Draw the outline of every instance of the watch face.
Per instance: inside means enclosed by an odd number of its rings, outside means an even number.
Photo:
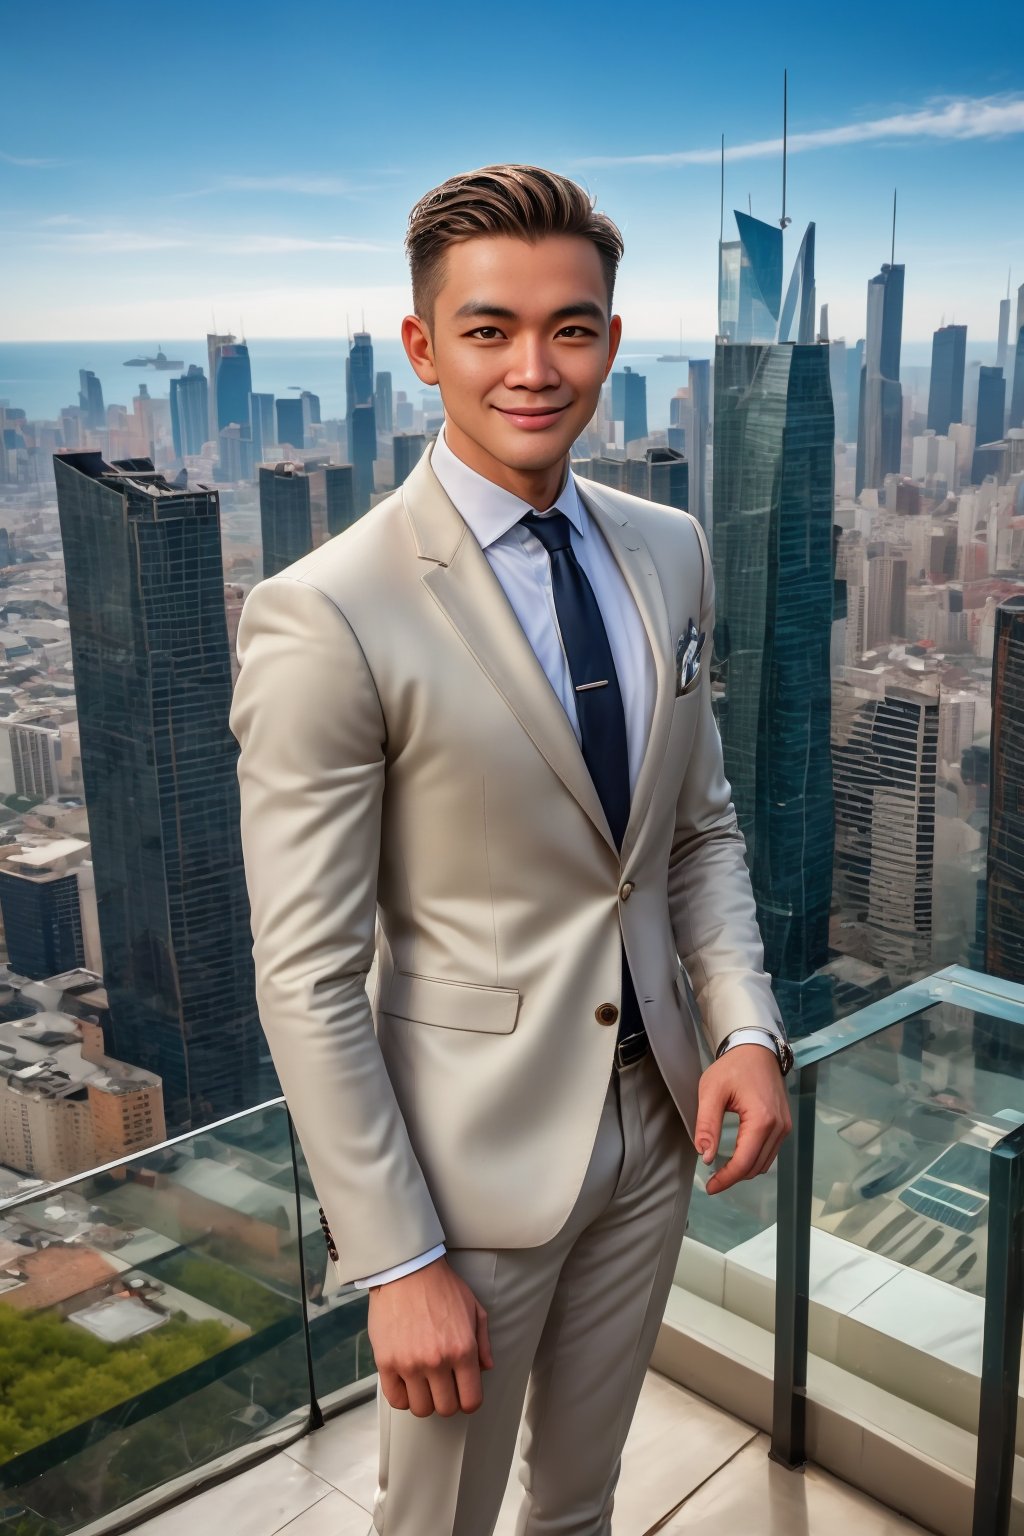
[[[791,1047],[789,1043],[779,1037],[778,1044],[780,1056],[780,1063],[784,1075],[788,1073],[792,1068],[794,1064],[794,1055]]]

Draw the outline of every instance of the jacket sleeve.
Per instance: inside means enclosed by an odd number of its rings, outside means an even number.
[[[236,645],[240,666],[228,722],[238,742],[242,849],[250,904],[257,999],[261,1021],[322,1209],[325,1234],[342,1281],[380,1271],[444,1241],[444,1232],[414,1151],[376,1039],[365,981],[373,959],[386,733],[381,703],[362,649],[341,611],[322,591],[300,578],[277,575],[254,586],[242,607]]]
[[[690,519],[699,544],[704,570],[699,628],[706,634],[694,741],[677,801],[668,875],[670,916],[678,954],[694,988],[702,1025],[713,1055],[728,1033],[744,1026],[768,1027],[785,1038],[786,1032],[764,963],[764,952],[745,855],[745,844],[724,770],[721,739],[711,704],[710,662],[715,610],[715,583],[706,537],[695,519]]]

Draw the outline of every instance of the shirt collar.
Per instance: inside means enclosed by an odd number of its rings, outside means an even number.
[[[482,548],[487,548],[514,527],[526,512],[534,510],[529,503],[488,479],[461,460],[448,446],[443,426],[432,448],[430,464],[443,488]],[[584,516],[573,473],[570,468],[563,486],[550,511],[562,511],[580,536],[585,536]]]

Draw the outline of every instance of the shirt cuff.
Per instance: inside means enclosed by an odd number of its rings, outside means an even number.
[[[388,1283],[429,1264],[445,1254],[447,1247],[442,1243],[415,1257],[396,1265],[361,1279],[356,1279],[351,1283],[358,1288],[367,1288],[374,1285]]]
[[[722,1052],[723,1057],[734,1046],[750,1043],[758,1043],[770,1050],[777,1056],[777,1050],[773,1042],[764,1030],[753,1028],[742,1028],[735,1031],[730,1037]]]

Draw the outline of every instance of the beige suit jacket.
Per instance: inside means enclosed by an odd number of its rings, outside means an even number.
[[[691,616],[711,637],[715,592],[705,536],[691,515],[584,481],[580,492],[636,599],[655,657],[658,693],[621,852],[617,850],[573,730],[479,545],[441,487],[425,454],[404,485],[350,528],[250,590],[240,618],[230,727],[240,746],[241,827],[260,1017],[334,1242],[340,1281],[382,1270],[445,1240],[450,1246],[517,1247],[544,1244],[567,1220],[589,1163],[612,1066],[617,1027],[602,1021],[620,1005],[620,925],[653,1052],[682,1118],[693,1135],[701,1064],[695,1030],[702,1026],[711,1049],[741,1025],[782,1026],[765,969],[754,903],[711,706],[708,639],[697,683],[677,696],[675,647]],[[365,985],[376,953],[373,998]]]

